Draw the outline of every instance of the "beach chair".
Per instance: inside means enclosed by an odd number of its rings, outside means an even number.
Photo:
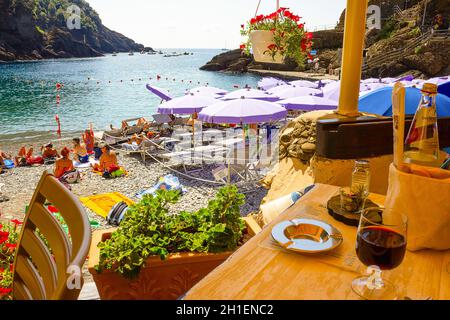
[[[18,300],[70,300],[77,299],[83,284],[82,267],[86,260],[91,240],[91,229],[86,213],[78,199],[49,172],[44,172],[38,184],[29,206],[19,238],[14,264],[13,297]],[[66,234],[62,227],[45,206],[47,201],[60,210],[61,215],[69,227],[70,239]],[[47,246],[38,234],[37,230],[46,240]]]

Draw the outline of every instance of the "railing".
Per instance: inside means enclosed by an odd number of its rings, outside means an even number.
[[[336,29],[336,24],[330,24],[326,25],[320,25],[312,27],[308,27],[308,31],[313,32],[329,30],[333,30]]]
[[[450,39],[450,30],[440,30],[428,29],[428,30],[402,48],[397,49],[387,53],[381,53],[375,56],[368,58],[364,64],[362,68],[363,72],[367,71],[371,65],[377,65],[381,64],[385,61],[394,61],[398,59],[403,56],[407,53],[413,50],[417,47],[424,44],[429,41],[437,40],[441,41],[443,37],[446,41],[446,39]]]

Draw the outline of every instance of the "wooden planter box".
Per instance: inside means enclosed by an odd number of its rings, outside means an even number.
[[[284,63],[284,57],[277,53],[273,58],[269,53],[264,54],[268,50],[268,46],[274,43],[274,37],[272,31],[260,30],[253,30],[250,35],[250,41],[252,45],[252,48],[254,59],[257,62],[263,63],[282,64]]]
[[[114,229],[100,230],[93,233],[88,264],[89,271],[92,275],[102,300],[175,300],[182,296],[198,282],[230,256],[232,252],[216,254],[190,253],[185,253],[171,254],[164,262],[158,257],[150,257],[147,261],[146,267],[142,268],[138,278],[131,280],[125,278],[111,270],[104,270],[100,275],[96,272],[94,267],[99,263],[99,249],[97,244],[110,238]],[[259,227],[253,220],[245,218],[249,235],[252,236],[261,231]]]

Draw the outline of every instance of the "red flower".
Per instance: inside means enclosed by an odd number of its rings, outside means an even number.
[[[269,50],[275,50],[277,47],[277,45],[275,44],[270,44],[268,47]]]
[[[298,26],[299,29],[303,29],[304,28],[304,24],[303,23],[299,23]]]
[[[288,18],[291,18],[293,14],[289,11],[287,9],[284,13],[284,16]]]
[[[256,23],[258,21],[254,18],[253,17],[250,21],[250,25],[251,23],[252,25]]]
[[[2,244],[6,242],[8,240],[9,236],[9,232],[4,232],[0,231],[0,244]]]
[[[244,29],[245,27],[245,25],[243,24],[241,24],[241,28]]]
[[[7,294],[11,293],[12,289],[13,288],[0,288],[0,296],[3,296]]]
[[[309,39],[309,40],[313,38],[313,34],[311,32],[307,32],[306,35],[307,39]]]
[[[4,272],[4,268],[0,268],[0,273],[3,273]]]
[[[4,225],[0,224],[0,230],[4,227],[2,226]]]
[[[52,213],[58,213],[59,211],[60,210],[55,207],[51,205],[50,204],[47,208],[49,212],[50,211]]]
[[[241,44],[240,46],[240,50],[244,50],[246,47],[246,45],[245,44]]]
[[[11,249],[15,249],[17,246],[17,244],[5,243],[7,244],[5,244],[7,248]]]
[[[10,221],[15,224],[17,227],[17,225],[21,225],[24,223],[16,219],[14,219]]]

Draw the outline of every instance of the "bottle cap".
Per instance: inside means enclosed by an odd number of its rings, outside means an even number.
[[[421,91],[424,92],[432,94],[436,94],[438,89],[436,84],[430,83],[424,83]]]
[[[356,166],[360,167],[369,168],[370,166],[370,164],[368,160],[356,160],[355,163]]]

